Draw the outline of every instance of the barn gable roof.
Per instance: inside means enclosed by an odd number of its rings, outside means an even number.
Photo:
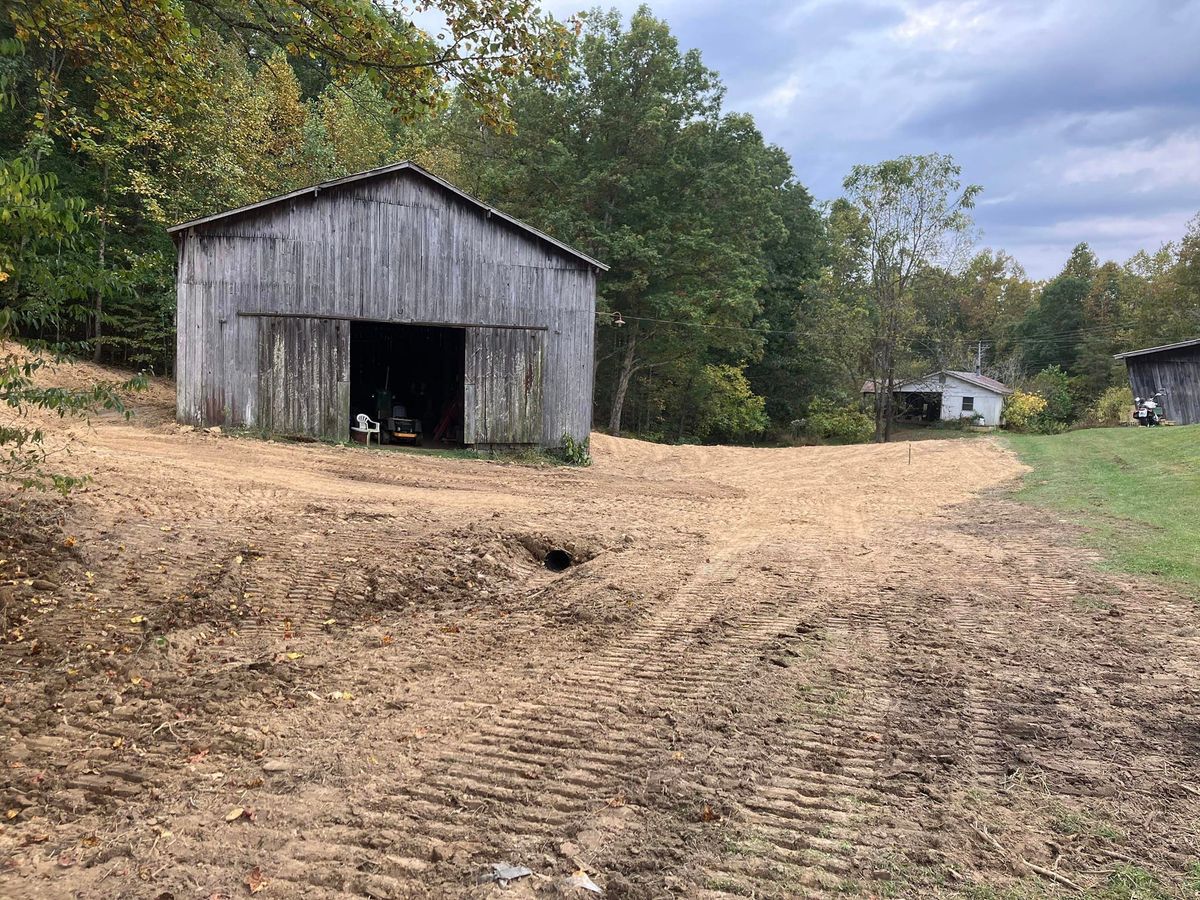
[[[1186,348],[1194,346],[1200,346],[1200,338],[1196,338],[1170,344],[1127,352],[1115,355],[1114,359],[1125,359],[1131,357],[1160,352]]]
[[[608,266],[537,229],[488,205],[411,161],[402,161],[309,186],[232,209],[177,224],[166,229],[172,236],[201,225],[244,214],[280,203],[309,195],[316,196],[322,191],[403,171],[410,171],[436,184],[477,208],[489,217],[496,217],[567,254],[603,271],[608,271]]]

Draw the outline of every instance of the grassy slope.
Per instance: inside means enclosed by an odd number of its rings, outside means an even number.
[[[1090,429],[1052,436],[1010,435],[1008,440],[1024,462],[1033,468],[1018,496],[1030,502],[1059,509],[1086,526],[1091,544],[1105,552],[1113,565],[1127,572],[1160,575],[1186,586],[1200,597],[1200,425],[1183,427]]]

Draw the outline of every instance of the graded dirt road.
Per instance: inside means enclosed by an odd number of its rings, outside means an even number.
[[[0,566],[5,612],[0,896],[11,897],[451,897],[594,896],[566,882],[582,870],[610,897],[989,896],[1188,896],[1200,880],[1197,818],[1200,814],[1200,616],[1193,601],[1099,572],[1063,525],[1005,499],[1021,466],[992,438],[928,441],[907,445],[781,449],[666,447],[595,436],[592,468],[534,467],[183,432],[170,423],[169,388],[160,384],[132,423],[105,420],[86,431],[67,465],[96,479],[67,503],[5,500]],[[479,882],[495,862],[527,867],[533,873],[507,886]],[[558,575],[539,562],[547,547],[566,547],[579,563]]]

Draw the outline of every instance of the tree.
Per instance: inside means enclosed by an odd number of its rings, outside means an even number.
[[[961,170],[951,157],[934,153],[922,156],[906,156],[874,165],[856,165],[844,182],[845,197],[863,218],[867,236],[857,263],[866,280],[871,324],[871,371],[877,388],[875,394],[876,440],[889,440],[893,413],[893,392],[915,320],[913,289],[916,278],[935,265],[952,270],[960,261],[972,222],[968,212],[981,188],[975,185],[961,186]]]
[[[514,136],[477,135],[475,118],[461,115],[458,128],[474,166],[466,181],[477,192],[612,266],[599,285],[597,398],[611,432],[620,432],[629,399],[637,396],[657,418],[673,413],[678,434],[700,415],[694,400],[706,364],[741,365],[761,354],[762,334],[753,328],[761,309],[758,292],[766,278],[763,249],[768,241],[785,239],[777,197],[793,180],[786,154],[766,145],[749,116],[722,113],[723,86],[695,51],[681,52],[667,25],[641,7],[625,25],[617,12],[588,14],[571,59],[555,85],[524,79],[513,90]]]
[[[45,355],[27,355],[6,347],[0,355],[0,482],[15,482],[24,487],[53,487],[66,493],[82,480],[50,469],[47,462],[55,449],[48,446],[44,429],[29,422],[30,412],[40,410],[61,416],[85,414],[98,406],[122,410],[121,393],[141,386],[141,379],[131,379],[122,385],[98,384],[83,390],[38,387],[33,376],[48,363]],[[67,247],[79,231],[83,205],[79,198],[63,197],[54,175],[38,173],[30,160],[16,159],[0,166],[0,298],[16,293],[21,278],[30,278],[46,290],[60,273],[44,263],[48,246]],[[36,320],[45,314],[40,306],[17,307],[9,303],[0,305],[0,341],[6,341],[23,320]]]

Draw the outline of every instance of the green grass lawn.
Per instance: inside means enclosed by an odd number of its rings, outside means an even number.
[[[1111,565],[1126,572],[1163,576],[1200,597],[1200,426],[1090,429],[1050,436],[1010,435],[1005,439],[1032,470],[1018,494],[1019,499],[1060,510],[1087,528],[1089,542],[1105,553]]]

